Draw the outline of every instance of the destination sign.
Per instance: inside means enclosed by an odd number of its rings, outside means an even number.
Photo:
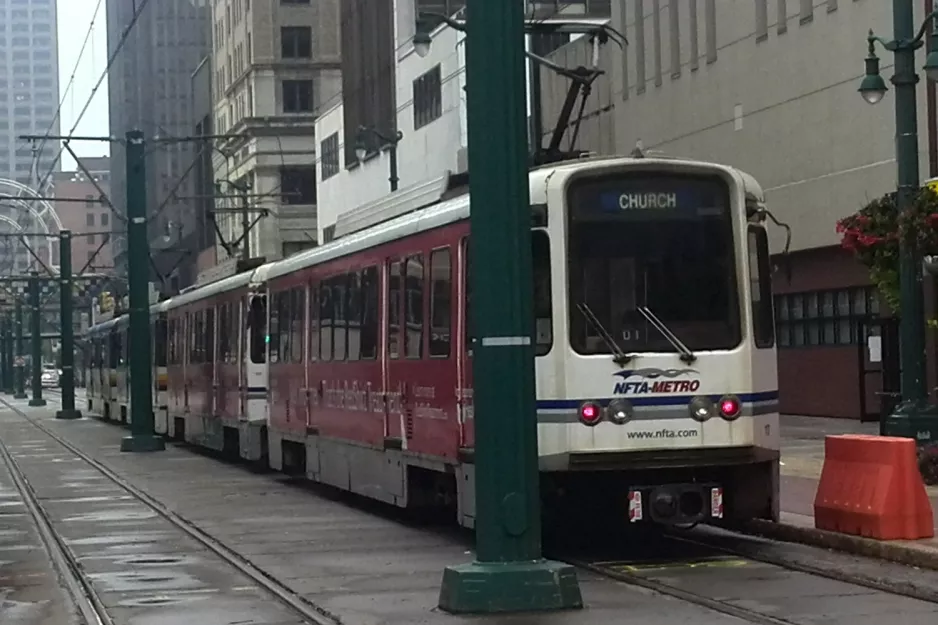
[[[618,202],[619,208],[623,210],[644,209],[669,208],[678,208],[678,200],[677,193],[632,192],[630,193],[622,193],[618,198]]]
[[[630,216],[641,219],[641,215],[657,214],[666,219],[691,219],[726,214],[729,204],[728,186],[718,178],[693,176],[631,175],[621,177],[579,182],[571,190],[570,199],[575,219],[588,217],[621,219]]]

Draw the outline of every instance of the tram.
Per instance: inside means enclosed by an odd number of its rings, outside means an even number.
[[[779,517],[779,416],[771,273],[763,191],[755,179],[738,169],[713,163],[679,159],[604,157],[550,164],[530,171],[531,242],[533,258],[538,449],[543,497],[550,506],[575,506],[600,499],[617,508],[625,520],[673,525]],[[167,320],[167,434],[398,506],[453,505],[463,526],[474,526],[474,450],[470,268],[470,198],[465,192],[340,237],[333,242],[184,293],[158,305]],[[113,330],[98,325],[91,336]]]

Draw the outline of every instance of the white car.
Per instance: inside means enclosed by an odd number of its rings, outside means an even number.
[[[47,365],[43,367],[41,375],[41,383],[43,387],[58,387],[60,383],[60,372],[56,367]]]

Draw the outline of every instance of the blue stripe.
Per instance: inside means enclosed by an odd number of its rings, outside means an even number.
[[[687,405],[696,395],[682,395],[678,396],[624,396],[620,398],[626,399],[635,406],[680,406]],[[604,406],[608,404],[613,398],[605,398],[601,399],[577,399],[555,400],[537,400],[537,408],[543,410],[575,409],[587,401],[595,401]],[[742,403],[753,403],[779,400],[778,390],[753,393],[741,393],[736,395]],[[718,401],[723,395],[708,395],[714,401]]]

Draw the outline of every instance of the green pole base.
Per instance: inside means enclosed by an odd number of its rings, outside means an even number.
[[[69,420],[82,419],[82,414],[80,410],[74,409],[63,409],[56,412],[55,417],[57,419],[65,420]]]
[[[122,452],[148,452],[161,451],[165,450],[165,441],[160,437],[149,435],[131,435],[122,439],[120,448]]]
[[[905,401],[897,405],[893,412],[886,417],[882,425],[882,434],[886,436],[909,438],[915,439],[918,444],[926,444],[938,441],[938,406],[931,405],[926,401]]]
[[[29,400],[28,405],[31,407],[39,407],[46,406],[47,404],[46,400],[42,398],[34,398]]]
[[[18,392],[14,394],[14,399],[27,399],[28,395],[24,392]]]
[[[584,608],[575,570],[572,566],[547,560],[523,562],[497,563],[474,562],[445,568],[439,599],[439,608],[453,614],[481,614],[547,611]]]

